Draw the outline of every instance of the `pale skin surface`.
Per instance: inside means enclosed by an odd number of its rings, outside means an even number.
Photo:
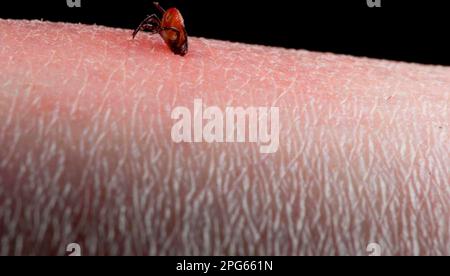
[[[76,241],[82,246],[82,255],[192,255],[260,254],[265,255],[367,255],[366,246],[371,242],[380,243],[382,255],[450,255],[449,115],[450,68],[400,63],[328,54],[244,45],[194,38],[190,38],[190,52],[184,58],[171,54],[160,38],[141,33],[134,42],[130,38],[132,31],[90,26],[22,21],[0,21],[0,253],[21,255],[64,254],[66,245]],[[260,154],[257,144],[176,144],[171,141],[171,111],[176,105],[192,108],[195,97],[210,106],[280,106],[280,148],[275,154]]]

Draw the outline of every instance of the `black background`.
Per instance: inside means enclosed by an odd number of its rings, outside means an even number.
[[[420,63],[450,65],[449,43],[450,11],[443,0],[382,0],[382,8],[369,8],[365,0],[314,0],[310,1],[290,0],[267,1],[261,0],[160,0],[161,5],[166,8],[175,6],[180,9],[185,19],[187,31],[190,35],[256,44],[339,53]],[[68,8],[65,0],[41,1],[22,1],[2,3],[0,9],[0,18],[33,19],[104,25],[115,27],[134,29],[146,15],[156,12],[150,0],[114,0],[81,0],[82,8]]]

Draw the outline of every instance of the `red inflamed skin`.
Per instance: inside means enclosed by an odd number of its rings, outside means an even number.
[[[66,255],[67,244],[78,243],[84,255],[368,255],[367,244],[378,243],[381,255],[450,255],[449,109],[450,95],[450,68],[243,44],[191,37],[188,56],[181,57],[172,53],[159,37],[140,32],[139,39],[131,39],[129,30],[84,25],[33,21],[0,20],[0,255]],[[195,99],[221,110],[230,107],[279,107],[279,146],[274,153],[261,153],[258,143],[201,143],[174,142],[170,135],[174,122],[170,114],[178,106],[192,110]]]

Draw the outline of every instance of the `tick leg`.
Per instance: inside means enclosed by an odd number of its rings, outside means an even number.
[[[165,13],[165,10],[160,6],[159,2],[153,2],[154,6],[163,14]]]
[[[161,25],[160,19],[154,14],[152,14],[142,21],[138,27],[135,30],[132,35],[133,39],[134,39],[138,32],[142,30],[146,30],[153,34],[159,32],[161,28],[160,27],[160,23]]]

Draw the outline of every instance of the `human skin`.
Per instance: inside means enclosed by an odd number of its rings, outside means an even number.
[[[141,33],[131,41],[131,31],[103,27],[34,21],[0,20],[0,255],[64,255],[67,243],[78,242],[85,255],[367,255],[366,246],[373,241],[381,245],[381,255],[450,255],[449,116],[450,68],[393,62],[322,53],[256,46],[194,38],[190,38],[190,52],[184,57],[173,55],[159,37]],[[255,143],[174,143],[171,138],[171,112],[177,105],[192,108],[194,99],[202,99],[207,106],[277,106],[280,110],[280,144],[277,152],[263,155]]]

